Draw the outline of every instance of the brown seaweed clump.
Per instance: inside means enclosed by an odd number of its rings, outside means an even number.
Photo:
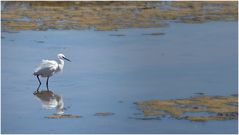
[[[2,22],[2,30],[5,31],[34,30],[63,29],[86,29],[93,28],[96,30],[114,30],[124,28],[136,28],[159,27],[163,27],[167,26],[169,21],[188,23],[201,23],[209,21],[237,21],[238,15],[237,16],[238,10],[237,1],[200,1],[202,2],[194,1],[183,1],[185,2],[169,1],[165,2],[161,1],[102,1],[59,1],[49,1],[51,2],[43,1],[2,1],[2,8],[1,18]]]
[[[197,96],[189,98],[184,99],[166,100],[154,100],[138,102],[136,103],[139,108],[143,113],[145,118],[146,117],[150,117],[154,116],[163,117],[167,115],[177,119],[184,119],[192,121],[198,121],[219,120],[237,120],[238,118],[238,97],[232,96],[208,96],[202,95],[204,96]],[[208,115],[201,115],[199,114],[203,112],[207,114]],[[198,112],[198,115],[189,115],[192,114],[197,114]]]

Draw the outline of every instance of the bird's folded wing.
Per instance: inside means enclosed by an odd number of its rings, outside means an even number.
[[[42,63],[36,68],[35,72],[37,72],[41,70],[41,71],[46,70],[51,70],[49,71],[53,70],[56,70],[58,67],[58,63],[56,61],[50,60],[42,60]]]

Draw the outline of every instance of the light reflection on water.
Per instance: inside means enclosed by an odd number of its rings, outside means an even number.
[[[56,109],[56,110],[55,114],[59,115],[64,114],[64,103],[62,97],[57,95],[58,94],[53,93],[53,91],[43,90],[38,90],[33,93],[36,98],[41,102],[43,108],[48,109]]]

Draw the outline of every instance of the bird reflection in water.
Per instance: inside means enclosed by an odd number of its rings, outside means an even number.
[[[46,109],[56,109],[56,111],[55,115],[63,115],[64,113],[64,105],[62,97],[56,94],[49,90],[45,90],[39,91],[38,90],[33,93],[35,97],[37,97],[42,104],[42,107]]]

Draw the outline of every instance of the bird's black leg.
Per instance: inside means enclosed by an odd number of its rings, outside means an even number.
[[[38,91],[41,85],[41,82],[39,78],[39,75],[37,75],[37,78],[39,82],[39,87],[38,85],[37,91]]]
[[[48,92],[49,91],[48,84],[49,77],[47,77],[46,85],[47,87]]]

